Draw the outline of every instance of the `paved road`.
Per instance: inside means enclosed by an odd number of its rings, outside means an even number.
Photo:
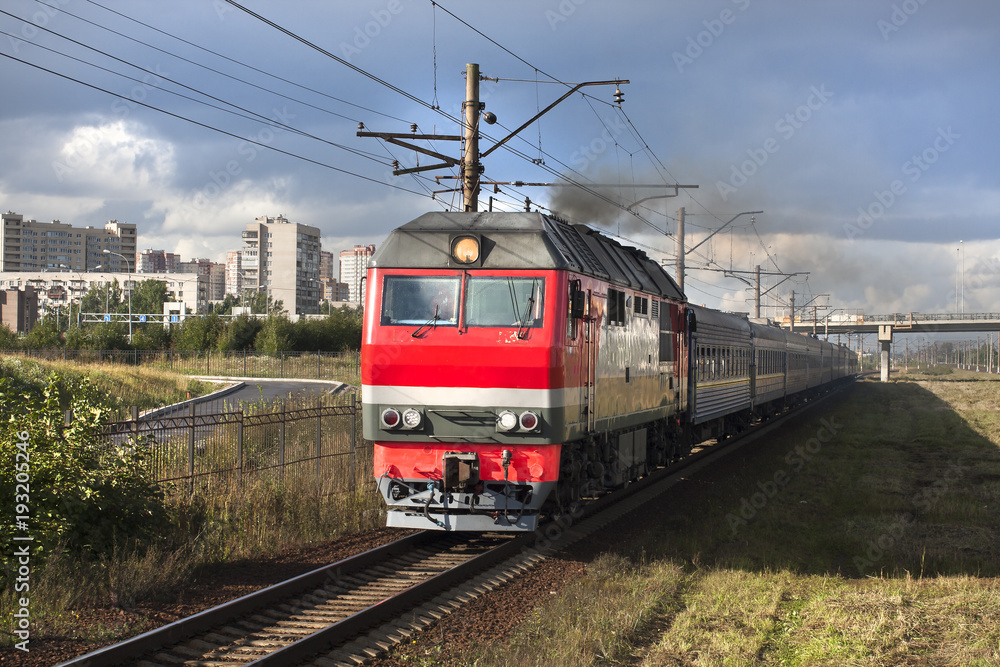
[[[343,384],[339,382],[309,381],[281,379],[240,378],[225,378],[234,384],[244,383],[239,389],[226,393],[218,398],[195,400],[196,414],[209,414],[222,411],[226,406],[234,406],[242,402],[258,402],[262,400],[269,402],[290,396],[316,396],[336,392]],[[190,403],[186,401],[154,412],[156,417],[165,417],[186,416],[190,414]],[[197,377],[201,380],[218,380],[221,378]]]

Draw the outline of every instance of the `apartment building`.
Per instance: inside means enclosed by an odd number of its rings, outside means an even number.
[[[140,273],[170,273],[177,272],[181,259],[181,255],[161,250],[148,249],[136,254],[135,272]]]
[[[41,271],[66,269],[74,271],[94,271],[100,266],[107,270],[124,272],[135,269],[134,263],[137,240],[136,225],[110,220],[101,230],[91,226],[77,227],[59,221],[43,222],[25,219],[23,215],[9,211],[0,216],[0,272],[23,271]]]
[[[38,306],[38,295],[34,287],[27,286],[20,289],[16,288],[10,289],[0,289],[0,326],[8,326],[13,333],[26,333],[31,330],[37,320]]]
[[[205,309],[208,291],[208,280],[206,276],[193,273],[149,273],[140,275],[126,272],[0,272],[0,291],[31,291],[35,295],[33,304],[28,305],[29,309],[36,307],[40,314],[45,308],[67,306],[71,303],[78,303],[88,290],[110,284],[116,280],[121,287],[125,298],[145,280],[156,280],[165,283],[168,298],[184,303],[188,312],[199,312]]]
[[[210,302],[224,300],[226,291],[226,268],[224,264],[205,259],[196,258],[186,262],[179,262],[178,271],[185,273],[196,274],[205,278],[206,291],[205,298]]]
[[[353,249],[341,251],[339,255],[340,265],[340,282],[347,283],[349,287],[349,301],[355,303],[362,303],[364,299],[364,283],[363,279],[366,275],[369,261],[375,251],[375,244],[365,246],[355,245]]]
[[[318,314],[321,289],[319,279],[321,244],[319,228],[291,222],[281,215],[274,217],[259,217],[252,223],[248,224],[242,234],[244,243],[241,259],[244,290],[265,289],[274,301],[282,301],[285,310],[294,314]]]
[[[237,296],[241,296],[243,288],[242,265],[242,250],[227,251],[225,269],[225,290],[226,294],[232,294]]]

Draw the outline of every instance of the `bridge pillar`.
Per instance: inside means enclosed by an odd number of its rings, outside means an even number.
[[[880,355],[880,376],[881,382],[888,382],[889,378],[890,366],[891,359],[890,358],[892,339],[892,325],[879,325],[878,338],[881,350]]]

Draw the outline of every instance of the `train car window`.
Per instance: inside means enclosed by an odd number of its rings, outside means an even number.
[[[624,292],[619,290],[609,288],[607,298],[607,321],[608,325],[617,325],[624,326],[626,322],[626,316],[627,310],[625,302],[627,297]]]
[[[674,363],[674,342],[669,306],[665,303],[661,308],[658,301],[653,300],[653,317],[658,318],[659,324],[659,357],[660,363]]]
[[[544,298],[544,277],[507,277],[471,277],[467,280],[465,303],[465,325],[472,327],[494,326],[535,328],[543,326]]]
[[[457,326],[457,307],[461,284],[460,276],[386,276],[383,285],[381,320],[381,325],[424,325],[432,322],[437,326]]]
[[[577,336],[577,318],[574,317],[574,295],[578,294],[578,290],[574,288],[572,281],[569,288],[568,305],[566,318],[567,324],[567,332],[566,330],[567,339],[571,340],[575,340]]]

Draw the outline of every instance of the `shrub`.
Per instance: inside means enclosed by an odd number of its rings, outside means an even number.
[[[18,390],[8,378],[0,378],[0,402],[7,408],[0,437],[0,510],[6,518],[0,526],[0,541],[9,545],[18,527],[12,522],[17,515],[28,514],[28,533],[33,537],[32,551],[43,558],[61,543],[80,555],[104,555],[113,553],[117,546],[141,546],[150,543],[168,524],[162,491],[150,478],[145,468],[143,451],[124,439],[112,445],[100,434],[101,423],[108,418],[111,409],[106,399],[98,396],[87,380],[65,380],[54,373],[41,391],[23,387]],[[15,478],[15,470],[26,473],[30,480],[26,493]],[[61,402],[73,410],[71,425],[64,426]],[[27,513],[17,508],[15,500],[27,501]],[[5,553],[5,564],[10,572],[10,553]],[[15,467],[26,458],[28,466]]]

